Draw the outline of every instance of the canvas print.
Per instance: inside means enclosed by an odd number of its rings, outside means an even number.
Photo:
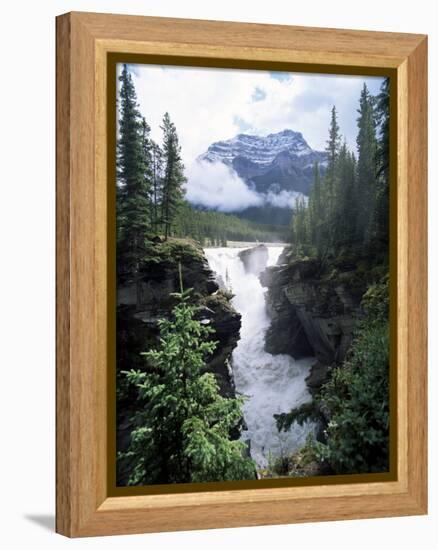
[[[381,77],[334,75],[118,63],[117,70],[116,285],[116,451],[117,487],[239,481],[387,472],[389,468],[389,79]]]

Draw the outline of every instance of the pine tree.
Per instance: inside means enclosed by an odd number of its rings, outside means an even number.
[[[186,181],[184,174],[184,166],[181,159],[181,150],[175,126],[171,121],[168,113],[165,113],[161,128],[163,131],[163,157],[165,166],[164,171],[162,206],[162,222],[164,226],[165,238],[168,239],[175,216],[184,196],[184,190],[183,186]]]
[[[376,154],[377,150],[376,131],[374,104],[374,99],[370,94],[365,83],[361,93],[359,104],[358,130],[357,141],[358,152],[357,173],[357,190],[360,207],[358,211],[357,222],[358,237],[364,241],[369,243],[371,236],[376,196]]]
[[[324,208],[322,202],[322,195],[320,171],[318,162],[314,162],[314,181],[310,193],[308,205],[309,227],[309,239],[311,243],[315,248],[318,255],[320,254],[323,234],[324,214]]]
[[[139,264],[144,247],[144,237],[150,226],[150,154],[149,127],[139,112],[134,84],[131,76],[125,64],[119,79],[121,83],[120,92],[120,107],[119,134],[117,142],[117,199],[118,275],[138,280]]]
[[[355,236],[357,210],[355,192],[355,165],[354,156],[349,152],[345,140],[339,152],[339,155],[336,164],[336,185],[334,194],[335,202],[333,221],[334,228],[333,235],[334,247],[337,251],[340,247],[354,244]]]
[[[331,112],[331,118],[329,130],[329,138],[327,142],[326,150],[328,157],[328,162],[325,177],[325,181],[326,195],[328,210],[330,213],[333,206],[334,198],[334,194],[336,183],[336,164],[341,145],[341,137],[339,131],[339,126],[337,120],[337,113],[336,108],[334,105]]]
[[[297,197],[295,200],[295,205],[292,216],[291,225],[291,240],[295,247],[295,253],[299,255],[303,254],[305,250],[305,246],[308,242],[307,226],[306,205],[303,197]]]
[[[376,117],[379,130],[378,134],[377,151],[377,175],[376,182],[377,186],[376,195],[374,236],[380,242],[387,246],[389,239],[389,78],[385,78],[381,86],[380,92],[377,97],[376,108]]]
[[[151,221],[153,230],[157,233],[159,230],[161,218],[160,214],[160,210],[162,202],[163,188],[163,153],[158,143],[152,142],[151,146],[152,168],[152,174],[151,197],[152,207],[151,211],[152,217]]]
[[[324,205],[324,214],[321,222],[323,229],[323,235],[321,247],[326,250],[330,249],[333,245],[334,235],[334,227],[333,223],[335,215],[334,211],[336,206],[335,199],[335,195],[337,184],[336,180],[337,176],[337,161],[341,145],[341,137],[339,131],[339,126],[337,120],[337,111],[334,105],[331,111],[331,117],[329,131],[329,138],[326,146],[327,158],[327,167],[324,179],[324,185],[322,191],[322,198]]]
[[[153,368],[148,371],[131,371],[126,373],[130,382],[138,388],[140,398],[144,404],[135,416],[136,428],[132,431],[130,449],[123,455],[134,464],[129,482],[132,485],[152,483],[173,483],[251,479],[255,478],[255,466],[253,461],[244,457],[245,443],[230,439],[230,433],[237,425],[242,417],[243,398],[225,398],[220,395],[217,381],[212,373],[206,373],[206,358],[213,353],[217,343],[210,340],[215,330],[195,319],[198,308],[192,305],[191,290],[183,291],[181,282],[181,291],[172,295],[177,301],[171,319],[159,321],[160,335],[160,348],[143,353]]]

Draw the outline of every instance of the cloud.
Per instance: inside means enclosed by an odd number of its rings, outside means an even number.
[[[262,89],[258,87],[256,87],[251,98],[253,102],[261,101],[265,99],[266,99],[266,92]]]
[[[308,198],[300,192],[289,191],[285,190],[281,190],[281,191],[277,193],[270,191],[264,196],[264,200],[268,203],[274,206],[283,208],[287,207],[294,208],[297,198],[303,198],[306,203]]]
[[[212,163],[204,160],[192,163],[187,171],[186,197],[189,202],[223,212],[238,212],[253,206],[271,205],[282,208],[293,208],[297,198],[302,197],[307,198],[299,192],[271,189],[266,193],[259,193],[249,188],[233,169],[220,162]]]
[[[189,202],[224,212],[234,212],[241,211],[251,206],[257,206],[263,204],[263,199],[260,195],[248,188],[244,181],[231,169],[221,162],[213,163],[206,161],[195,161],[188,169],[186,173],[188,180],[186,190],[186,197]]]
[[[325,149],[332,104],[337,105],[340,129],[351,149],[356,148],[357,118],[358,100],[364,81],[373,93],[377,93],[382,81],[381,77],[370,77],[222,69],[145,65],[128,65],[134,78],[140,109],[150,125],[153,139],[161,143],[162,135],[160,126],[163,115],[167,110],[177,128],[181,143],[184,162],[188,166],[214,142],[228,139],[243,131],[260,135],[265,135],[288,128],[301,132],[312,148],[319,150]]]

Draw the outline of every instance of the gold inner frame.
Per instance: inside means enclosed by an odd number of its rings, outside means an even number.
[[[402,329],[398,318],[404,285],[399,283],[399,279],[405,271],[400,264],[408,259],[401,249],[404,240],[399,238],[402,227],[398,222],[402,205],[398,200],[398,188],[404,182],[401,177],[402,168],[397,161],[403,141],[398,131],[399,127],[404,128],[406,124],[399,124],[399,104],[403,97],[399,95],[402,71],[391,68],[303,63],[284,61],[266,61],[250,59],[229,59],[212,57],[163,55],[139,53],[130,43],[129,50],[124,48],[117,51],[101,51],[101,56],[104,61],[99,64],[103,77],[100,88],[106,95],[105,107],[99,116],[104,118],[106,125],[104,133],[107,143],[106,156],[106,177],[106,188],[102,190],[106,196],[106,218],[106,273],[107,291],[105,308],[107,313],[107,333],[103,336],[106,341],[107,394],[106,398],[107,408],[107,493],[108,497],[167,495],[194,493],[229,492],[270,489],[303,488],[299,495],[294,491],[296,497],[314,496],[313,488],[342,486],[345,495],[345,485],[355,485],[360,493],[362,484],[372,483],[378,493],[382,492],[382,486],[393,492],[393,482],[402,481],[404,477],[406,445],[404,441],[405,426],[404,407],[398,407],[398,402],[404,399],[398,393],[405,365],[403,349]],[[260,480],[116,487],[116,420],[115,379],[116,364],[115,323],[116,301],[115,267],[116,263],[115,230],[115,166],[116,134],[116,65],[122,62],[144,64],[255,70],[269,70],[318,74],[375,76],[390,77],[390,292],[390,468],[388,473],[315,476],[304,478],[281,478]],[[291,498],[288,490],[284,498]],[[255,491],[250,491],[252,500]],[[102,157],[102,150],[98,158]]]

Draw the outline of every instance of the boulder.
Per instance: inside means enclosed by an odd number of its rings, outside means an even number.
[[[363,291],[357,283],[349,284],[352,278],[342,273],[329,276],[321,272],[321,267],[317,259],[294,259],[286,254],[282,256],[288,263],[268,268],[262,273],[260,278],[263,285],[267,287],[267,307],[272,321],[266,339],[266,349],[271,353],[288,353],[296,358],[305,355],[313,355],[323,364],[329,365],[335,362],[342,362],[351,344],[355,327],[362,314],[360,307],[360,301]]]
[[[268,249],[266,245],[261,244],[254,247],[240,251],[238,255],[242,262],[247,273],[251,273],[258,276],[262,271],[266,268],[268,260]]]

